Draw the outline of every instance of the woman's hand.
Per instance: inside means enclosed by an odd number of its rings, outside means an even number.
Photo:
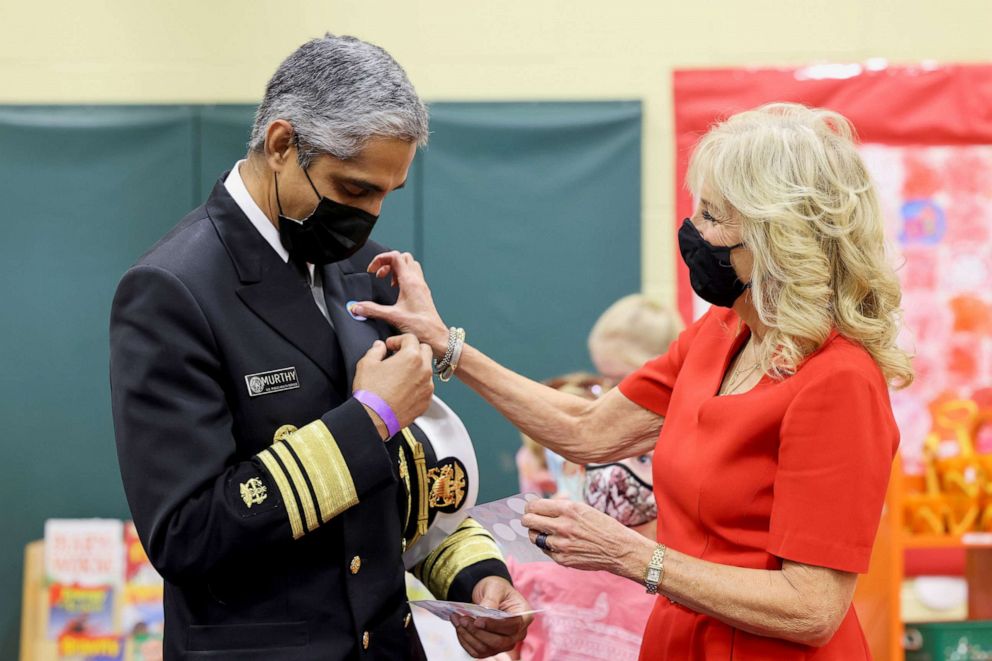
[[[437,311],[420,265],[410,253],[392,251],[375,256],[367,270],[378,278],[391,277],[394,286],[398,285],[400,291],[396,305],[385,306],[369,301],[360,302],[350,309],[354,314],[383,320],[404,333],[413,333],[422,343],[429,344],[436,356],[443,356],[447,349],[448,330]]]
[[[546,544],[552,549],[544,552],[559,564],[583,570],[603,570],[639,581],[641,570],[640,565],[646,568],[645,555],[649,559],[656,544],[607,515],[583,503],[564,500],[534,500],[528,504],[522,520],[523,525],[530,529],[529,537],[534,543],[538,533],[547,534]]]

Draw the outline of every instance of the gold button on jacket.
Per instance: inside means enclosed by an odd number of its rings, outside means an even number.
[[[350,566],[350,570],[353,575],[358,574],[361,568],[361,559],[359,556],[355,556],[351,561]]]

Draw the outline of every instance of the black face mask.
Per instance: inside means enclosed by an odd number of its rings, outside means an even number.
[[[686,218],[678,233],[680,252],[689,270],[691,286],[699,297],[716,306],[730,308],[739,296],[751,286],[740,281],[731,263],[730,256],[732,250],[741,247],[741,243],[731,246],[714,246],[706,241],[690,219]]]
[[[279,231],[281,242],[295,263],[308,263],[322,265],[347,259],[356,253],[367,241],[378,217],[358,208],[341,204],[319,194],[308,173],[304,168],[305,174],[319,201],[316,208],[306,219],[300,221],[284,216],[279,197],[278,178],[275,174],[275,189],[279,214]]]

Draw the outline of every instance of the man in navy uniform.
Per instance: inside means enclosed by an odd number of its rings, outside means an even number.
[[[247,157],[221,178],[204,205],[193,211],[124,275],[114,300],[110,326],[112,399],[119,459],[125,490],[136,527],[152,563],[165,579],[165,658],[317,660],[415,658],[422,653],[406,602],[403,561],[409,497],[396,460],[408,426],[427,409],[433,392],[431,350],[405,335],[400,350],[388,356],[383,340],[395,333],[381,322],[353,317],[346,308],[351,301],[395,302],[397,291],[366,273],[367,264],[385,248],[367,240],[387,194],[403,185],[417,147],[427,142],[427,112],[401,67],[382,49],[353,38],[328,35],[304,44],[284,61],[269,82],[256,115]],[[472,602],[510,612],[524,612],[528,605],[513,588],[495,541],[469,519],[416,568],[437,598]],[[511,649],[523,637],[530,617],[523,616],[459,628],[460,643],[476,657]]]

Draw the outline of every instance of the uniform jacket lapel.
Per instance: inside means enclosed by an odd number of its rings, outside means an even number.
[[[354,258],[323,267],[324,289],[325,300],[339,340],[347,373],[349,390],[353,381],[357,363],[369,349],[374,341],[394,334],[390,327],[382,321],[371,319],[360,321],[353,318],[346,308],[347,302],[374,300],[372,275],[366,272],[367,264],[357,264],[358,256]]]
[[[257,231],[228,193],[224,185],[225,173],[215,186],[207,202],[207,212],[238,271],[242,285],[236,293],[248,307],[278,333],[306,355],[335,382],[337,378],[331,372],[334,365],[334,334],[314,302],[310,288],[292,264],[285,263]]]

